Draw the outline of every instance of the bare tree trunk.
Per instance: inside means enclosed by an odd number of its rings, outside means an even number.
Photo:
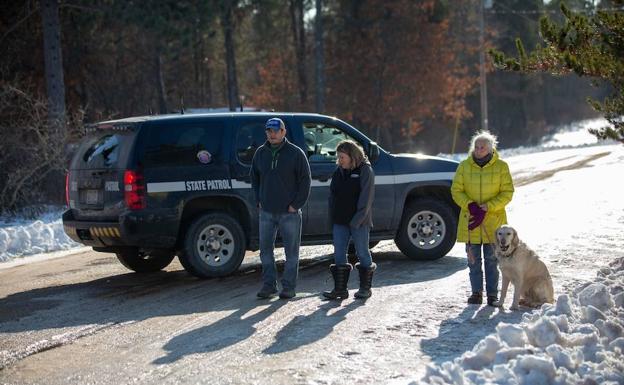
[[[155,56],[154,58],[155,62],[155,71],[154,75],[157,81],[157,89],[158,97],[159,113],[164,114],[168,113],[168,106],[165,85],[162,68],[162,58],[161,49],[159,43],[156,43]]]
[[[230,111],[234,111],[237,107],[239,98],[236,71],[235,52],[233,38],[233,28],[232,9],[234,5],[233,0],[223,0],[221,3],[221,15],[226,55],[227,90],[228,96],[228,102]]]
[[[204,100],[205,92],[203,74],[203,41],[200,30],[201,22],[200,17],[195,17],[195,24],[193,30],[193,51],[194,83],[194,100],[192,101],[200,107]]]
[[[290,0],[290,9],[291,23],[294,43],[296,56],[297,69],[299,88],[300,103],[302,108],[305,108],[307,101],[307,84],[305,60],[305,39],[304,20],[303,16],[304,12],[304,7],[303,0]]]
[[[58,8],[58,0],[42,0],[40,4],[43,25],[45,72],[46,79],[48,106],[48,116],[49,124],[56,130],[64,129],[65,123],[65,91],[63,70],[59,15]]]
[[[206,16],[203,12],[199,12],[199,15],[196,20],[194,35],[194,55],[195,77],[195,83],[197,87],[197,98],[195,102],[204,107],[208,107],[212,105],[212,97],[211,72],[210,63],[206,61],[206,42],[202,34],[201,28],[208,23]]]
[[[315,97],[316,113],[324,113],[325,107],[324,105],[325,101],[325,87],[324,64],[324,56],[323,33],[324,35],[322,20],[322,0],[316,0],[315,32],[315,68],[316,88]]]

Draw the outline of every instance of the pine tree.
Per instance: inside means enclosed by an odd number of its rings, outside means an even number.
[[[617,7],[606,10],[598,10],[594,13],[586,15],[582,13],[572,11],[562,2],[560,8],[565,18],[562,26],[545,16],[540,21],[540,33],[546,44],[544,47],[538,45],[535,50],[527,54],[521,39],[516,40],[518,58],[511,58],[496,49],[488,51],[496,67],[504,70],[526,72],[547,72],[558,75],[571,73],[592,78],[594,85],[608,85],[613,93],[601,102],[590,98],[587,99],[594,109],[601,112],[613,126],[590,131],[600,139],[613,139],[624,143],[624,13],[623,0],[613,0]]]

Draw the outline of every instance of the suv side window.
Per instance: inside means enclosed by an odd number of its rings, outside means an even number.
[[[304,141],[308,157],[310,163],[335,163],[337,158],[336,153],[336,149],[339,143],[345,140],[350,140],[359,143],[355,139],[351,137],[338,128],[327,124],[318,122],[310,123],[305,122],[303,125]]]
[[[142,158],[145,167],[184,166],[199,165],[198,155],[199,151],[208,151],[208,157],[203,158],[204,162],[211,163],[222,163],[223,150],[222,141],[226,124],[224,120],[211,120],[207,122],[179,125],[162,125],[148,128],[149,132],[146,136]]]
[[[247,165],[251,164],[254,155],[257,148],[264,144],[266,140],[265,127],[264,122],[250,122],[241,125],[237,131],[236,142],[236,156],[240,162]]]

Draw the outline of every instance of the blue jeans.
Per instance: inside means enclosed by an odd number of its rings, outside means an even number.
[[[333,234],[334,256],[335,264],[348,264],[347,253],[350,238],[352,239],[355,247],[357,257],[362,268],[369,268],[372,264],[372,259],[369,248],[369,238],[370,226],[362,226],[358,228],[354,228],[346,225],[333,224]]]
[[[298,273],[299,259],[299,251],[301,236],[302,217],[301,210],[295,213],[272,213],[260,210],[259,219],[259,234],[260,258],[262,265],[262,273],[263,285],[267,287],[277,288],[277,272],[274,255],[275,241],[278,229],[282,238],[286,259],[282,280],[282,288],[295,290]]]
[[[472,254],[475,258],[475,263],[471,264],[468,260],[469,273],[472,292],[483,292],[483,276],[481,252],[481,248],[483,248],[483,257],[485,269],[486,293],[490,296],[496,296],[498,292],[498,288],[499,272],[497,266],[497,261],[494,255],[494,244],[466,244],[466,252],[468,253],[470,247]]]

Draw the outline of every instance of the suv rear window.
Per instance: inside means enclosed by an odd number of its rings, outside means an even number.
[[[187,124],[160,125],[146,128],[148,132],[143,135],[143,144],[138,156],[145,167],[187,166],[199,164],[198,155],[199,151],[208,151],[210,163],[222,163],[223,151],[222,142],[226,124],[223,120],[211,120],[207,122]]]
[[[121,161],[123,150],[131,141],[132,136],[130,132],[123,133],[105,132],[97,132],[91,135],[83,141],[78,151],[79,156],[74,158],[74,168],[102,169],[118,169]]]
[[[107,135],[102,137],[87,149],[82,157],[84,162],[88,164],[100,162],[106,167],[113,167],[117,162],[119,155],[120,139],[118,135]]]

